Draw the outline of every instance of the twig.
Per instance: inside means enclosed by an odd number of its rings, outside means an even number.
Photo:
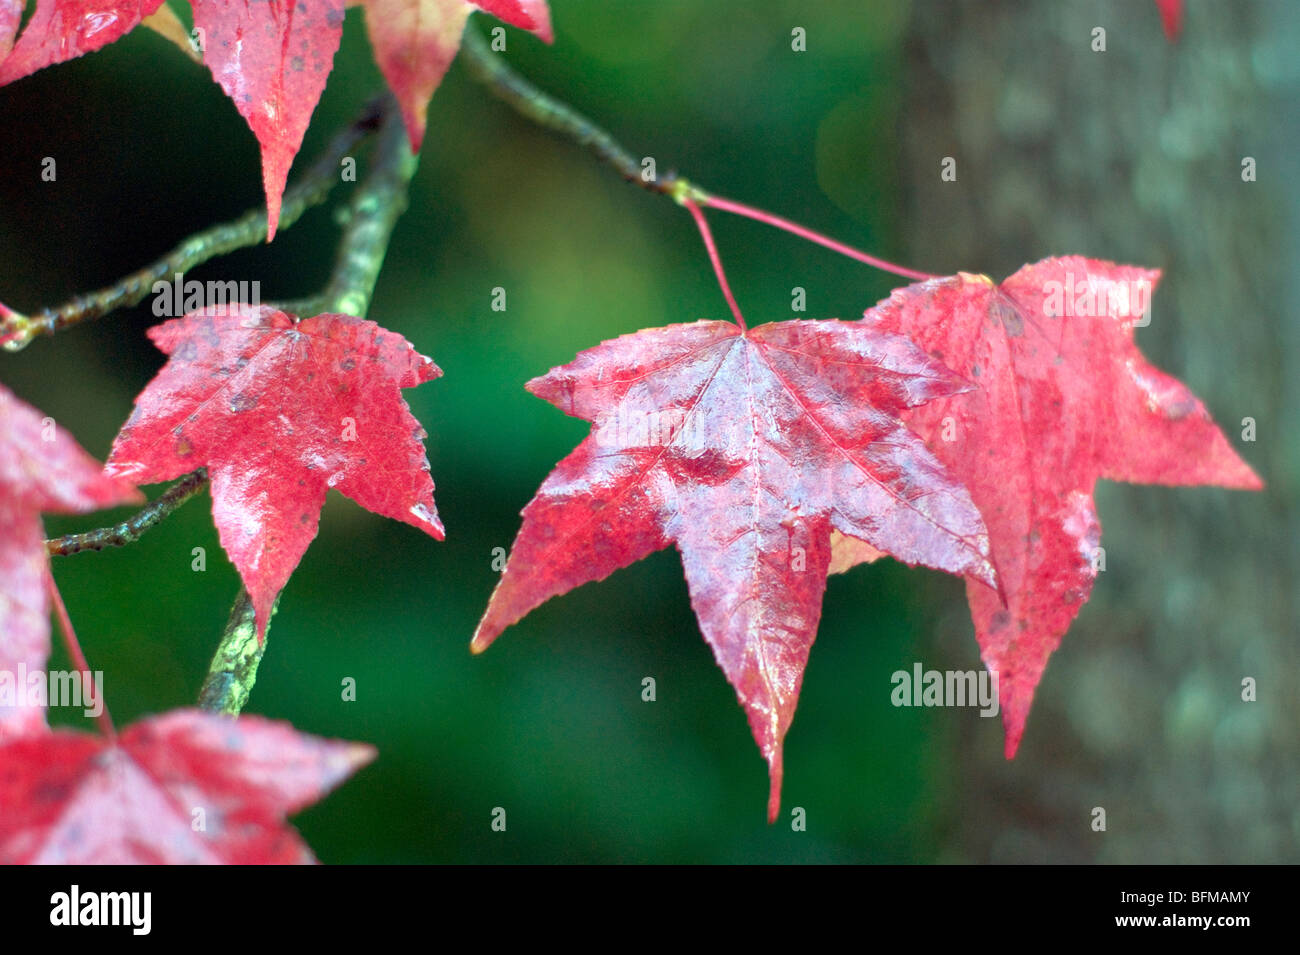
[[[116,525],[86,532],[70,534],[46,541],[47,552],[54,556],[65,556],[89,550],[98,551],[108,547],[119,547],[136,541],[148,530],[155,526],[206,487],[208,483],[206,469],[201,468],[180,478],[156,499],[128,520]]]
[[[561,133],[588,149],[601,161],[611,166],[625,179],[651,192],[673,196],[678,187],[676,177],[671,174],[661,178],[643,178],[640,160],[615,140],[613,136],[567,104],[544,92],[509,66],[491,51],[482,36],[471,25],[464,33],[460,55],[472,75],[495,95],[534,123]]]

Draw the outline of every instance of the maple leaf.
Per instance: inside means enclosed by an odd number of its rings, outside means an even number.
[[[115,742],[98,735],[66,730],[0,742],[0,864],[283,864],[316,862],[314,855],[283,817],[315,802],[376,756],[372,746],[325,740],[296,732],[290,724],[249,716],[233,719],[196,710],[177,710],[133,724]]]
[[[344,19],[343,0],[193,0],[194,25],[203,38],[203,59],[218,84],[228,94],[258,140],[262,157],[262,173],[268,213],[268,242],[274,239],[288,173],[332,68],[334,56],[340,44]]]
[[[425,132],[427,106],[459,49],[468,15],[476,8],[489,12],[506,23],[531,31],[548,44],[554,40],[547,0],[363,0],[366,11],[366,25],[376,62],[399,103],[413,151],[418,151]]]
[[[16,36],[24,0],[0,0],[0,85],[4,85],[53,64],[67,61],[98,49],[128,33],[159,8],[164,0],[38,0],[33,15],[7,57],[3,55]]]
[[[122,481],[103,476],[99,463],[78,446],[75,440],[46,417],[0,385],[0,671],[16,682],[14,704],[0,703],[0,740],[45,726],[44,707],[26,706],[26,685],[17,685],[19,674],[43,672],[50,652],[48,595],[45,582],[48,561],[40,512],[78,513],[143,500],[137,491]]]
[[[1199,401],[1183,384],[1147,363],[1134,343],[1134,327],[1143,320],[1160,272],[1077,257],[1050,258],[1021,269],[999,286],[985,276],[964,274],[909,285],[865,313],[864,324],[882,331],[908,335],[936,359],[978,384],[975,390],[939,399],[906,412],[904,419],[971,494],[988,527],[993,563],[1007,598],[1006,606],[984,585],[968,578],[967,595],[983,660],[998,679],[1008,759],[1016,754],[1034,693],[1049,658],[1092,590],[1101,533],[1093,499],[1097,479],[1172,485],[1208,484],[1258,490],[1262,482],[1234,451]],[[869,555],[851,555],[841,567]]]
[[[410,524],[441,540],[444,534],[433,500],[434,487],[422,442],[426,436],[399,392],[440,376],[441,371],[402,337],[369,321],[341,314],[325,314],[301,320],[263,305],[199,311],[151,328],[148,336],[171,359],[137,398],[135,410],[115,440],[104,472],[142,483],[168,481],[204,465],[210,474],[214,521],[223,546],[248,589],[256,614],[259,636],[264,633],[273,603],[315,535],[328,488],[333,488],[373,512]]]
[[[569,414],[593,422],[593,432],[555,468],[523,512],[524,523],[471,646],[481,652],[507,627],[549,598],[608,574],[674,542],[681,553],[691,601],[706,640],[740,700],[770,772],[769,820],[779,810],[783,745],[821,612],[833,529],[868,541],[902,560],[992,580],[984,527],[967,493],[896,417],[901,410],[969,387],[902,337],[881,334],[859,323],[788,321],[743,331],[731,322],[705,321],[636,332],[580,353],[575,361],[528,383],[528,390]]]

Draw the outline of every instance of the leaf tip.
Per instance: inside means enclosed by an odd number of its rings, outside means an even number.
[[[1168,41],[1172,44],[1178,41],[1182,27],[1183,9],[1183,0],[1156,0],[1163,28]]]
[[[494,641],[498,634],[487,631],[481,623],[473,637],[470,644],[470,650],[471,654],[477,656],[484,652]]]
[[[1022,735],[1022,731],[1018,731],[1014,733],[1007,728],[1004,750],[1005,759],[1009,761],[1014,760],[1018,750]]]
[[[1004,756],[1007,761],[1014,760],[1023,737],[1027,721],[1028,709],[1017,697],[1009,700],[999,699],[1002,711],[1005,738],[1004,747]],[[999,698],[1002,694],[999,683]]]
[[[428,102],[409,102],[404,99],[400,106],[404,126],[407,133],[409,149],[412,153],[418,155],[426,132],[427,117],[426,113]]]
[[[266,243],[270,244],[276,236],[281,213],[282,199],[287,180],[288,170],[288,162],[273,162],[264,149],[263,160],[263,179],[266,198],[267,218],[267,234]]]
[[[378,755],[378,750],[374,746],[365,743],[349,742],[344,747],[342,754],[342,760],[348,768],[348,774],[352,773],[362,768],[375,760]]]
[[[967,574],[981,583],[995,591],[1004,609],[1008,604],[1008,595],[1001,578],[997,573],[988,554],[986,544],[985,550],[981,552],[979,560]]]
[[[1240,473],[1235,476],[1235,483],[1231,485],[1234,489],[1250,491],[1261,491],[1265,489],[1266,484],[1255,470],[1242,459]]]

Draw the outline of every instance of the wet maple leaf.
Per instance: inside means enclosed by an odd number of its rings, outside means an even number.
[[[1134,343],[1134,329],[1147,311],[1160,272],[1077,257],[1062,257],[1024,267],[998,286],[985,276],[964,274],[912,284],[866,312],[863,322],[878,330],[910,336],[934,357],[979,386],[907,411],[904,419],[969,490],[988,527],[993,561],[1008,604],[981,583],[968,579],[967,594],[979,646],[988,669],[997,672],[1008,759],[1014,755],[1022,737],[1033,695],[1049,658],[1092,590],[1101,533],[1092,495],[1098,478],[1141,483],[1260,489],[1259,478],[1236,454],[1197,398],[1183,384],[1147,363]],[[851,555],[837,569],[870,555]]]
[[[97,50],[128,33],[159,8],[164,0],[38,0],[32,16],[6,58],[3,53],[16,34],[23,5],[22,0],[0,0],[0,85],[4,85],[52,64],[63,62]]]
[[[523,512],[524,523],[471,646],[481,652],[507,627],[544,601],[674,543],[680,550],[693,608],[717,660],[736,692],[770,772],[769,819],[779,810],[783,745],[821,612],[833,529],[867,541],[904,561],[991,579],[985,529],[967,493],[897,418],[899,411],[968,387],[904,338],[882,334],[859,323],[790,321],[743,331],[730,322],[707,321],[636,332],[604,343],[528,384],[530,392],[595,425],[590,435],[556,467]]]
[[[315,802],[376,756],[372,746],[325,740],[299,733],[289,724],[246,715],[236,720],[195,710],[177,710],[133,724],[115,742],[94,734],[63,730],[0,742],[0,864],[291,864],[317,861],[284,817]]]
[[[262,174],[268,213],[268,241],[275,237],[287,176],[330,73],[343,31],[344,0],[192,0],[194,24],[202,45],[202,59],[256,136],[262,153]],[[376,61],[401,106],[413,150],[418,150],[424,135],[426,109],[432,95],[456,55],[469,13],[478,8],[551,42],[553,37],[547,0],[351,0],[367,7],[366,21]],[[0,86],[48,66],[91,52],[123,36],[158,11],[163,0],[38,0],[35,12],[8,57],[4,55],[17,30],[22,9],[20,0],[0,0]]]
[[[105,477],[98,462],[52,421],[0,385],[0,672],[16,682],[14,706],[0,701],[0,739],[45,727],[45,708],[26,705],[25,686],[17,685],[19,674],[43,672],[50,652],[49,603],[45,582],[47,558],[40,512],[78,513],[143,500],[126,482]]]
[[[343,0],[193,0],[194,24],[203,37],[203,59],[218,84],[228,94],[258,140],[262,157],[262,173],[268,213],[268,242],[275,236],[288,173],[332,68],[334,56],[340,44],[344,17]]]
[[[171,359],[137,398],[135,410],[115,440],[105,472],[143,483],[166,481],[205,465],[210,475],[214,518],[221,542],[249,591],[256,612],[259,636],[264,632],[273,603],[315,535],[328,488],[333,488],[373,512],[408,523],[441,540],[444,534],[433,500],[434,487],[422,441],[426,436],[399,392],[440,376],[440,370],[402,337],[368,321],[345,315],[325,314],[301,320],[266,306],[203,310],[153,327],[148,335]]]
[[[489,12],[504,22],[532,32],[547,43],[554,41],[547,0],[363,0],[366,11],[366,24],[376,62],[400,104],[412,149],[417,151],[424,137],[426,111],[432,96],[458,52],[468,16],[476,8]]]

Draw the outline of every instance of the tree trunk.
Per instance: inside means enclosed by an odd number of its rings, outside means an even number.
[[[1155,4],[1121,0],[1092,3],[914,0],[908,52],[905,129],[906,225],[911,265],[933,272],[987,272],[999,281],[1025,263],[1066,252],[1162,268],[1149,327],[1138,330],[1138,344],[1154,364],[1187,382],[1268,486],[1263,494],[1099,483],[1097,498],[1107,562],[1090,599],[1045,672],[1017,759],[1003,761],[1001,729],[988,720],[960,720],[960,737],[944,771],[956,770],[947,841],[952,859],[969,861],[1294,862],[1300,859],[1300,696],[1296,584],[1300,527],[1295,508],[1300,440],[1293,412],[1300,400],[1300,320],[1294,315],[1300,170],[1296,115],[1300,5],[1287,3],[1189,4],[1183,34],[1175,45],[1164,38]],[[973,633],[964,610],[943,617],[926,652],[949,666],[968,667]],[[940,181],[943,157],[956,159],[957,181]],[[1243,702],[1243,679],[1256,681],[1257,702]],[[1243,161],[1255,162],[1257,182],[1243,181]],[[1105,809],[1105,831],[1094,831],[1095,807]],[[1097,27],[1105,29],[1105,52],[1094,51]],[[1242,439],[1251,418],[1258,439]]]

